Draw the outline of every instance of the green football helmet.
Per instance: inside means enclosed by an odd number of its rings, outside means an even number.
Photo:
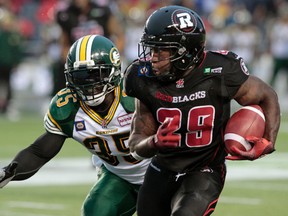
[[[67,56],[64,74],[65,72],[66,84],[69,89],[77,94],[75,94],[78,100],[81,100],[90,106],[96,106],[102,103],[105,99],[105,95],[114,90],[120,83],[123,76],[121,72],[121,64],[120,55],[118,50],[112,41],[103,36],[97,35],[86,35],[77,40],[71,47]]]

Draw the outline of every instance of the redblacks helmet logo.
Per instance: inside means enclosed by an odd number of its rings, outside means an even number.
[[[180,10],[176,10],[172,13],[172,17],[171,18],[175,28],[180,32],[189,33],[193,33],[197,26],[197,22],[195,17],[190,11],[179,9]]]

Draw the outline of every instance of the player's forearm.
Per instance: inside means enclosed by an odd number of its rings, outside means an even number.
[[[129,144],[131,153],[140,157],[144,158],[148,158],[152,157],[156,154],[158,150],[152,145],[153,143],[154,136],[144,137],[139,135],[135,135],[130,137],[132,138],[129,140]]]
[[[279,130],[280,124],[280,107],[278,101],[275,100],[274,102],[269,101],[268,103],[262,104],[261,105],[262,108],[264,112],[266,120],[266,124],[264,136],[263,137],[267,139],[273,143],[274,146],[275,144],[277,135]]]
[[[18,154],[14,159],[18,164],[16,171],[16,174],[13,180],[23,180],[28,178],[35,174],[38,170],[58,153],[62,147],[66,138],[66,137],[59,135],[53,134],[46,132],[36,139],[34,143],[21,151]]]
[[[42,166],[50,160],[49,158],[44,158],[40,157],[35,154],[34,155],[33,149],[30,145],[29,147],[19,152],[15,158],[12,160],[18,163],[18,165],[16,171],[15,176],[12,180],[12,181],[19,180],[24,180],[29,178],[35,174]]]
[[[266,124],[265,127],[265,131],[263,137],[268,140],[272,142],[273,146],[275,145],[276,139],[278,132],[280,124],[280,105],[279,105],[277,93],[270,87],[264,83],[261,88],[262,96],[260,99],[260,103],[259,104],[264,112]]]

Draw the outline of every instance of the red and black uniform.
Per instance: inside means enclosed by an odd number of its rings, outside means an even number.
[[[230,102],[240,87],[247,79],[249,75],[242,58],[231,52],[226,51],[221,53],[208,51],[204,53],[204,58],[200,65],[186,76],[174,82],[167,83],[161,82],[155,77],[148,77],[143,74],[149,72],[150,68],[137,61],[129,66],[125,74],[125,86],[126,94],[138,98],[149,108],[160,125],[166,118],[180,115],[180,127],[175,133],[181,136],[180,148],[161,149],[153,159],[151,165],[147,171],[145,180],[139,198],[146,200],[138,202],[146,206],[138,206],[139,215],[174,215],[173,211],[185,201],[200,207],[192,209],[198,212],[192,212],[188,209],[183,209],[180,215],[209,215],[213,211],[223,187],[226,173],[225,162],[226,153],[224,148],[223,133],[226,124],[230,116]],[[159,191],[159,197],[149,195],[150,191]]]

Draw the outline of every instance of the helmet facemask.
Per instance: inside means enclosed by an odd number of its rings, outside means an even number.
[[[153,52],[155,53],[156,51],[158,58],[158,59],[153,58],[153,63],[157,62],[169,60],[169,62],[173,62],[178,59],[179,59],[178,49],[178,45],[177,44],[167,43],[146,43],[145,41],[141,41],[138,45],[138,55],[140,62],[150,64],[152,63],[152,58]],[[156,75],[151,69],[150,73],[146,73],[145,75],[151,77],[156,77],[161,80],[164,81],[174,80],[175,75],[172,71],[170,66],[168,70],[167,68],[167,71],[163,71],[160,75]],[[164,50],[169,51],[170,55],[167,57],[161,59],[160,51]]]
[[[92,106],[91,104],[98,105],[104,101],[105,95],[109,93],[115,89],[119,84],[121,79],[121,75],[120,71],[110,65],[100,65],[92,68],[80,66],[78,69],[74,70],[67,71],[65,74],[67,82],[67,86],[73,91],[75,92],[78,100],[81,100]]]

